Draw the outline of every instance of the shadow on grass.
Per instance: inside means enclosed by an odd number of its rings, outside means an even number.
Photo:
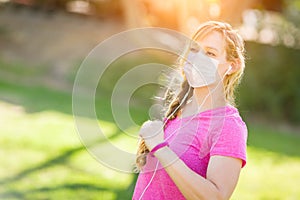
[[[40,187],[35,189],[27,190],[24,192],[16,191],[16,190],[0,194],[0,198],[3,199],[10,198],[27,199],[28,195],[32,196],[36,196],[38,193],[40,197],[42,193],[43,195],[41,196],[47,196],[49,197],[45,199],[52,199],[51,196],[46,194],[53,194],[54,192],[63,191],[76,191],[84,189],[88,193],[93,192],[97,192],[97,193],[105,191],[110,192],[116,193],[117,194],[123,191],[121,190],[117,190],[112,188],[108,188],[92,185],[94,184],[87,184],[75,183],[73,184],[66,184],[60,185],[53,187]]]
[[[67,92],[57,91],[42,87],[37,86],[29,87],[0,81],[0,100],[17,105],[23,106],[27,113],[31,113],[38,112],[46,110],[52,110],[61,112],[67,114],[72,115],[72,94]]]
[[[42,196],[47,196],[49,197],[45,199],[52,199],[49,194],[51,194],[60,190],[65,192],[66,190],[73,191],[84,190],[87,194],[87,199],[93,199],[89,197],[89,193],[94,192],[98,194],[98,198],[96,199],[99,199],[99,193],[101,192],[105,192],[114,193],[116,196],[115,200],[128,200],[132,198],[132,195],[135,183],[136,177],[129,186],[130,187],[121,190],[121,189],[108,188],[104,187],[97,186],[93,184],[84,184],[80,183],[68,184],[59,185],[54,187],[42,187],[24,191],[26,192],[22,192],[14,190],[9,192],[5,192],[1,194],[0,193],[0,198],[3,199],[11,198],[26,199],[27,195],[34,196],[37,194],[41,195],[39,194],[45,194]]]
[[[28,87],[9,84],[0,81],[0,100],[3,100],[7,102],[23,106],[26,110],[26,112],[37,112],[45,110],[53,110],[72,115],[72,94],[59,91],[56,91],[45,88],[37,87]],[[297,135],[285,134],[278,131],[255,126],[248,124],[249,132],[249,136],[248,145],[264,149],[289,156],[296,156],[300,157],[300,152],[298,146],[300,139]],[[96,103],[96,109],[102,111],[96,114],[102,120],[115,123],[111,111],[111,106],[108,94],[104,94]],[[145,112],[137,111],[136,113],[139,118],[145,118]]]
[[[0,193],[1,199],[6,198],[12,198],[25,199],[26,194],[43,193],[49,193],[49,196],[51,196],[50,193],[57,190],[64,190],[64,189],[76,191],[77,189],[81,189],[89,191],[105,191],[113,193],[116,195],[116,199],[131,199],[137,177],[135,173],[133,179],[128,187],[124,189],[118,189],[101,187],[94,184],[83,184],[79,183],[71,184],[64,184],[59,186],[51,187],[43,187],[32,190],[27,190],[23,192],[15,190],[12,190],[8,192]],[[82,145],[81,146],[74,148],[68,150],[59,155],[47,160],[39,165],[26,169],[11,177],[4,179],[0,181],[0,186],[2,187],[9,184],[19,181],[24,178],[32,174],[44,169],[52,167],[56,165],[62,165],[67,164],[69,159],[75,154],[87,148]],[[116,132],[108,138],[102,138],[95,142],[88,147],[91,147],[96,145],[100,145],[110,139],[117,137],[119,132]]]
[[[79,147],[68,150],[63,153],[40,164],[31,168],[26,169],[22,171],[15,175],[15,176],[4,179],[0,181],[0,185],[7,184],[14,182],[26,177],[27,176],[40,170],[47,168],[52,167],[55,165],[61,165],[68,162],[69,158],[76,153],[80,151],[85,149],[84,145]]]
[[[72,106],[72,91],[67,91],[65,92],[38,86],[26,86],[4,82],[0,80],[0,100],[13,104],[22,106],[27,113],[32,113],[39,112],[47,110],[57,111],[69,115],[73,115]],[[102,89],[97,89],[97,94],[95,100],[95,106],[97,118],[101,120],[115,123],[112,112],[111,105],[111,93],[106,91]],[[140,123],[147,120],[145,101],[143,104],[135,107],[131,108],[131,113],[134,117],[139,119]],[[83,112],[80,117],[86,117],[91,118]]]

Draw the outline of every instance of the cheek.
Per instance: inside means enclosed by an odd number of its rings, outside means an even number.
[[[218,70],[218,75],[221,77],[223,77],[226,72],[228,69],[228,64],[227,63],[225,64],[219,64],[218,67],[217,72]]]

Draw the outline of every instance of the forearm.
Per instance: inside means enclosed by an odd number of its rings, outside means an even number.
[[[166,147],[159,150],[154,155],[159,159],[160,163],[164,166],[166,171],[179,189],[186,199],[190,200],[195,199],[201,199],[205,200],[208,199],[212,200],[217,199],[221,199],[221,196],[216,186],[210,181],[204,178],[187,167],[185,163],[181,160],[178,157],[170,148]]]

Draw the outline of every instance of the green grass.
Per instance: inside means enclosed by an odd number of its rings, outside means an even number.
[[[72,199],[76,200],[95,199],[131,199],[136,178],[133,174],[129,174],[116,171],[102,165],[90,154],[82,144],[76,131],[71,109],[71,94],[51,90],[46,88],[21,86],[0,82],[0,124],[1,128],[0,137],[0,155],[1,159],[0,170],[0,199],[10,200],[15,199],[21,200],[50,199]],[[249,124],[249,132],[248,163],[242,171],[239,183],[232,199],[243,200],[285,200],[300,199],[300,192],[299,188],[300,182],[300,137],[292,134],[275,131],[268,127]],[[122,134],[114,124],[113,119],[109,116],[108,103],[99,98],[98,107],[102,112],[99,122],[110,136],[119,134],[110,141],[129,151],[134,151],[137,142],[133,140],[128,140],[126,135]],[[146,118],[141,109],[137,109],[134,114]]]
[[[136,176],[132,174],[118,172],[102,165],[91,155],[82,144],[76,129],[71,110],[71,95],[61,92],[39,87],[32,87],[20,86],[1,82],[0,85],[0,121],[1,127],[0,138],[0,155],[2,159],[0,167],[0,199],[116,199],[129,199],[132,194]],[[108,134],[115,133],[119,133],[114,124],[108,121],[99,121]],[[111,141],[117,144],[123,143],[119,136],[112,139]],[[133,144],[131,150],[135,149],[136,144]]]
[[[89,154],[81,143],[74,127],[74,123],[71,115],[62,113],[55,111],[45,111],[34,113],[27,113],[18,106],[1,102],[0,108],[5,111],[1,117],[1,144],[0,155],[2,159],[0,171],[0,199],[118,199],[122,199],[119,195],[123,194],[131,185],[134,178],[133,174],[120,173],[101,165]],[[114,126],[112,123],[104,122],[108,131],[110,126]]]
[[[279,200],[300,199],[300,192],[299,188],[300,182],[300,150],[299,146],[300,142],[300,136],[297,135],[274,130],[260,125],[258,126],[252,125],[249,130],[248,151],[248,162],[246,166],[242,171],[238,186],[232,198],[233,199],[244,199],[275,200]]]

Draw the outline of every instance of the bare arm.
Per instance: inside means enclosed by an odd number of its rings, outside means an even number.
[[[210,159],[207,171],[207,177],[206,179],[190,169],[186,165],[183,161],[179,159],[177,155],[168,147],[164,147],[156,152],[155,155],[159,160],[163,166],[166,166],[165,169],[186,199],[191,200],[197,199],[206,200],[206,199],[213,200],[225,200],[229,199],[233,192],[238,180],[242,164],[241,160],[236,158],[221,156],[212,156]]]

